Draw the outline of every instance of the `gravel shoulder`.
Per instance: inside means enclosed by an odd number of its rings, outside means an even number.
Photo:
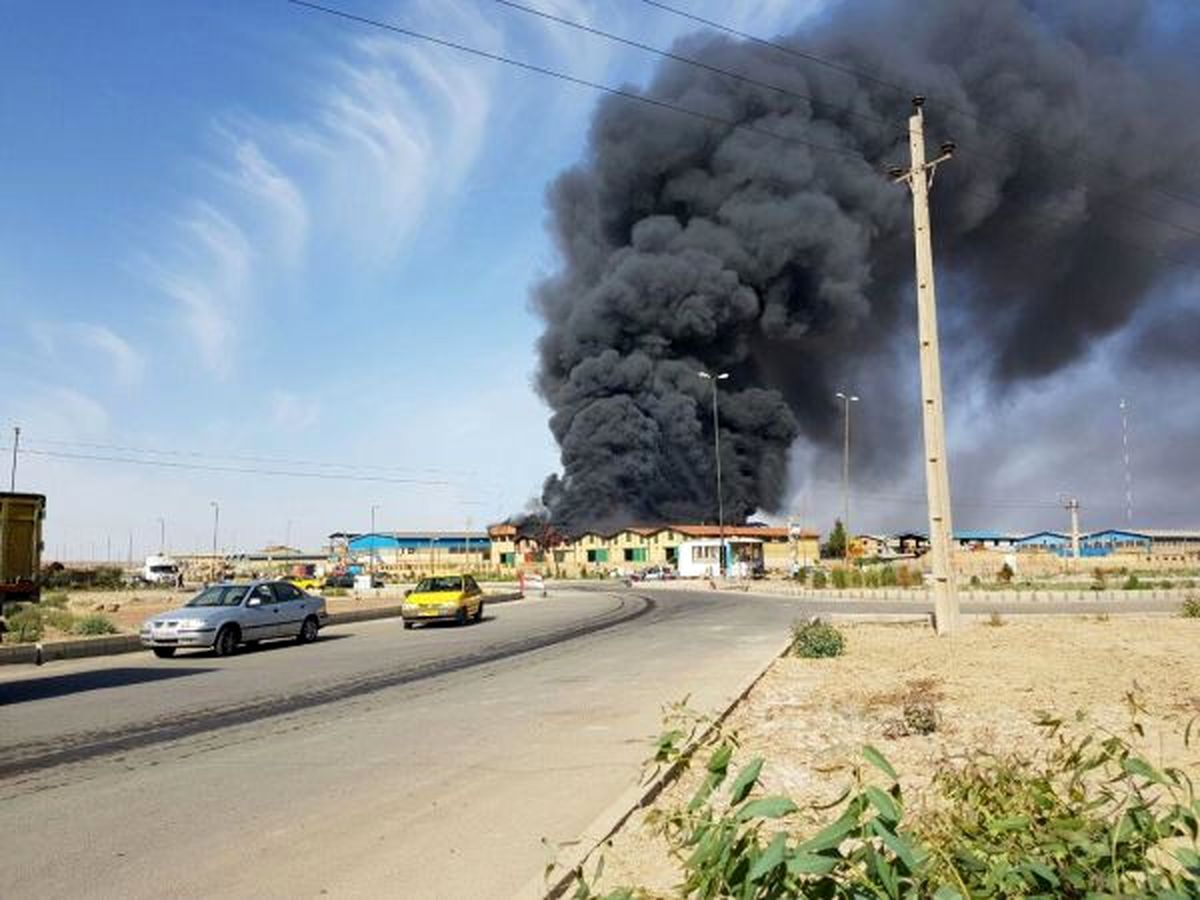
[[[1154,618],[1056,617],[971,625],[952,639],[938,639],[922,625],[855,624],[842,626],[848,643],[845,656],[826,660],[779,659],[725,723],[740,741],[736,760],[765,756],[763,784],[768,792],[789,794],[801,807],[830,803],[840,795],[865,743],[876,745],[901,773],[901,784],[910,804],[920,802],[933,772],[983,750],[999,754],[1032,748],[1048,738],[1033,723],[1041,712],[1050,712],[1072,722],[1126,734],[1131,719],[1126,695],[1133,691],[1147,710],[1145,752],[1158,764],[1183,766],[1200,779],[1200,747],[1183,745],[1183,729],[1200,711],[1200,621]],[[600,889],[633,884],[669,896],[680,875],[665,843],[645,824],[646,810],[631,818],[603,850],[604,873]],[[889,726],[901,715],[905,697],[914,690],[935,698],[941,722],[935,734],[888,739]],[[665,790],[650,809],[665,810],[685,803],[701,780],[694,769]],[[829,812],[814,814],[814,821],[829,822]]]

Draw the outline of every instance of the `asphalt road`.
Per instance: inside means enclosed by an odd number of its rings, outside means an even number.
[[[637,777],[666,703],[688,696],[700,710],[718,707],[780,646],[797,611],[794,600],[703,594],[574,591],[539,601],[493,606],[478,626],[403,629],[397,619],[329,629],[313,646],[269,645],[228,658],[183,654],[169,661],[139,654],[67,662],[0,674],[0,833],[5,897],[508,897],[538,874],[551,855],[542,844],[571,841]]]
[[[794,618],[815,613],[888,614],[917,612],[924,604],[847,601],[807,602],[784,596],[656,590],[568,590],[544,600],[492,606],[478,626],[404,629],[394,618],[328,629],[313,646],[269,645],[228,658],[183,653],[169,661],[141,653],[0,670],[0,891],[6,897],[508,897],[538,874],[552,854],[542,845],[573,841],[621,792],[636,783],[665,704],[689,696],[691,705],[705,711],[725,705],[743,682],[779,649]],[[1036,604],[1039,613],[1116,611],[1074,604]],[[1172,603],[1122,603],[1126,612],[1164,612]]]

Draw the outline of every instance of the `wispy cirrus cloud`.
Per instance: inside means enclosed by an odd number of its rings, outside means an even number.
[[[80,368],[87,368],[88,356],[97,355],[109,365],[116,380],[123,385],[133,385],[141,380],[145,367],[145,358],[127,340],[108,326],[82,321],[53,322],[37,321],[30,324],[29,329],[34,342],[43,353],[61,364],[76,360],[80,362]]]

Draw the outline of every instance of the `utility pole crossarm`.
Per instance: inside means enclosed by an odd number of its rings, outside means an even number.
[[[891,173],[896,181],[906,183],[912,193],[918,312],[918,330],[926,478],[936,629],[939,634],[953,633],[958,628],[959,610],[954,572],[950,490],[946,453],[944,417],[928,192],[937,166],[951,157],[956,146],[951,142],[942,143],[939,157],[927,162],[923,126],[923,96],[913,99],[913,112],[909,119],[910,167],[893,169]]]

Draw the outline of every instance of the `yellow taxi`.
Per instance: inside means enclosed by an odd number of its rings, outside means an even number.
[[[471,575],[441,575],[424,578],[412,590],[407,591],[401,611],[405,629],[410,629],[419,621],[453,621],[461,625],[470,621],[479,622],[483,616],[484,598],[483,591]]]
[[[322,584],[321,579],[307,576],[300,576],[293,575],[287,576],[280,580],[286,581],[304,592],[309,592],[314,591],[320,588]]]

